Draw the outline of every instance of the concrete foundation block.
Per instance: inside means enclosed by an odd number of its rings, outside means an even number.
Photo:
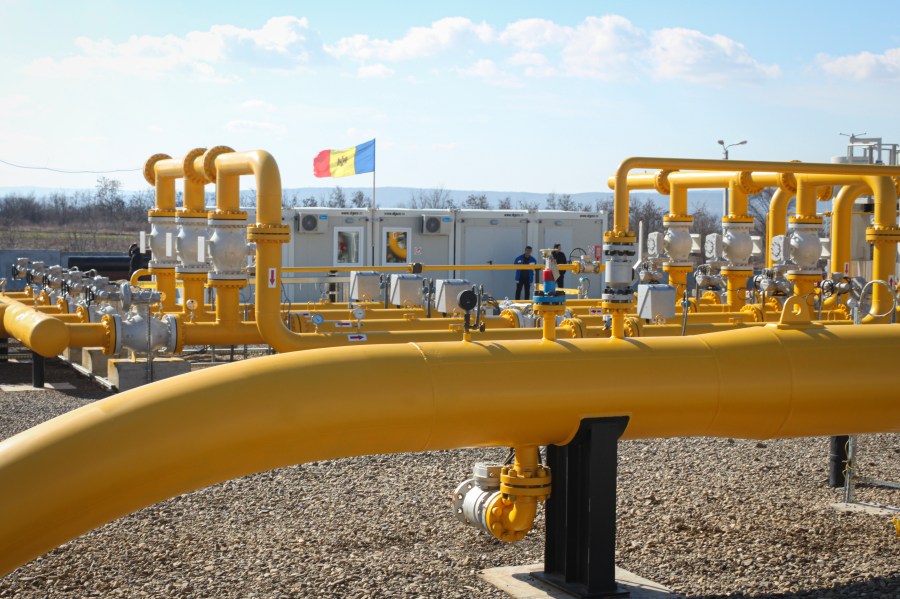
[[[82,348],[75,348],[69,347],[64,350],[64,352],[59,356],[64,360],[72,364],[83,365],[82,360]]]
[[[85,369],[89,370],[96,376],[106,378],[108,374],[108,361],[110,356],[105,355],[101,349],[95,349],[83,348],[80,363]]]
[[[108,379],[113,386],[122,391],[138,387],[149,383],[146,360],[113,359],[108,361],[109,366]],[[191,372],[191,364],[179,358],[157,358],[152,361],[153,381],[156,381]]]

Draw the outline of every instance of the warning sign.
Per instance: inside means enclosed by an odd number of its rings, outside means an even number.
[[[415,247],[414,248],[414,255],[418,256],[422,255],[423,248],[421,246],[417,246]]]
[[[602,251],[602,245],[598,245],[594,246],[594,252],[595,260],[602,260],[603,256]]]
[[[268,288],[276,288],[277,276],[277,268],[269,268],[268,271],[268,279],[267,277]]]
[[[348,335],[348,340],[354,342],[359,342],[366,341],[367,338],[365,334],[351,334],[353,335]]]

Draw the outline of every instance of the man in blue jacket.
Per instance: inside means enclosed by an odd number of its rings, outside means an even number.
[[[515,299],[519,300],[524,289],[524,300],[530,299],[530,291],[533,279],[534,271],[532,268],[527,270],[515,270],[515,279],[517,283],[516,288]],[[516,258],[514,264],[536,264],[536,260],[532,255],[532,246],[526,246],[523,254]]]

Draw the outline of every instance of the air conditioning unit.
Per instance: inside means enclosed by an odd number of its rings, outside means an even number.
[[[422,235],[450,235],[452,227],[452,217],[448,215],[441,216],[423,215],[422,218]]]
[[[305,234],[320,233],[324,233],[327,228],[327,223],[328,215],[312,213],[298,213],[295,219],[295,230],[299,233]]]

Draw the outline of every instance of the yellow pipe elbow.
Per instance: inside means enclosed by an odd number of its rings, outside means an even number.
[[[67,346],[69,337],[66,324],[60,320],[19,302],[12,302],[7,305],[3,315],[3,326],[6,331],[7,335],[14,337],[38,354],[45,357],[53,357],[63,352]]]
[[[787,210],[790,200],[795,196],[795,191],[788,190],[780,186],[774,193],[770,202],[768,217],[766,222],[767,228],[767,235],[765,251],[767,268],[773,268],[774,262],[771,253],[771,244],[774,237],[781,235],[785,235],[787,223]]]

